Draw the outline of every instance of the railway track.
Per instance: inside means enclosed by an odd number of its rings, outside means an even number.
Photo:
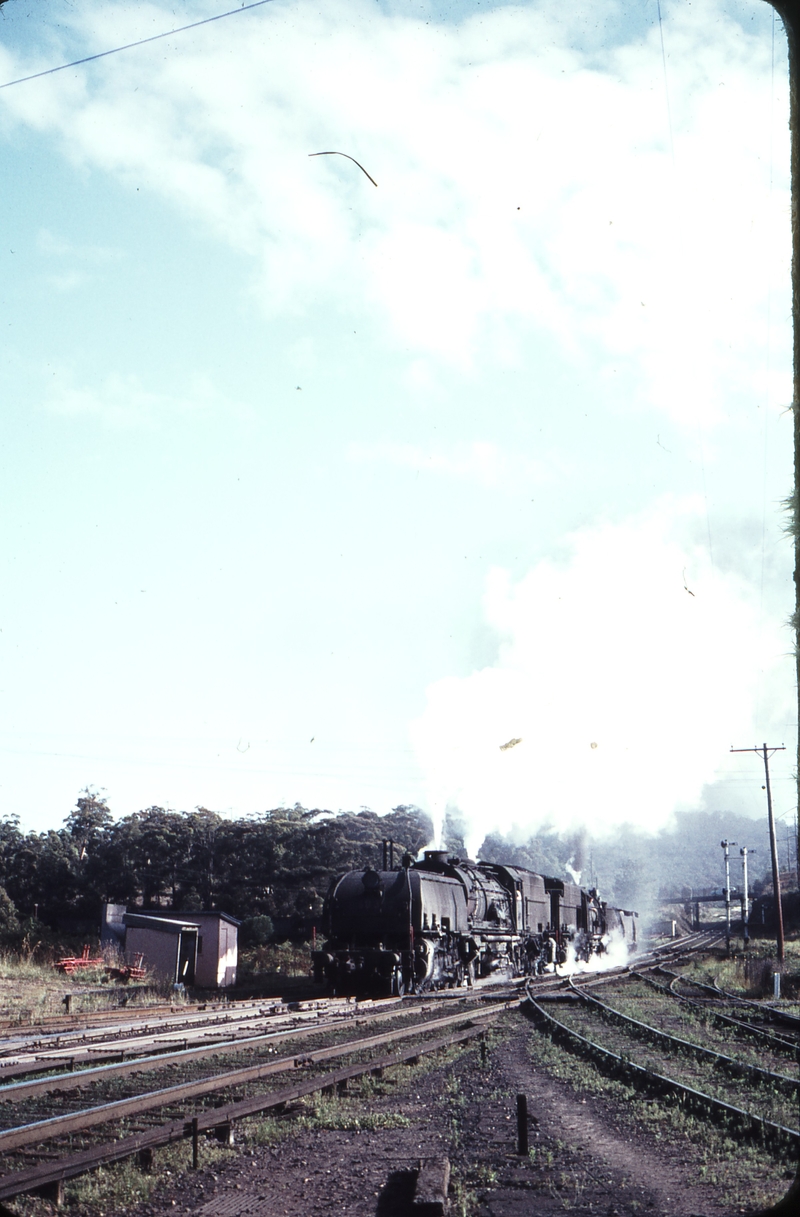
[[[72,1019],[32,1030],[0,1029],[0,1201],[43,1188],[58,1200],[65,1180],[135,1153],[144,1160],[158,1146],[189,1138],[196,1161],[199,1139],[209,1132],[225,1139],[236,1122],[261,1112],[284,1109],[305,1095],[347,1084],[349,1079],[387,1068],[480,1036],[494,1019],[526,998],[518,983],[432,994],[423,999],[384,999],[368,1002],[326,998],[302,1003],[264,1002],[220,1003],[204,1008],[148,1010],[87,1018],[77,1027]],[[691,950],[706,949],[714,941],[703,935],[639,955],[636,965],[650,968],[676,966]],[[530,1001],[556,996],[566,980],[558,973],[528,979],[526,989]],[[577,987],[624,982],[628,967],[577,977]],[[669,998],[679,1008],[678,996]]]
[[[349,1005],[345,999],[324,999],[287,1005],[279,1000],[270,1002],[228,1003],[208,1009],[201,1007],[176,1011],[173,1006],[168,1013],[154,1016],[148,1008],[133,1018],[129,1013],[124,1021],[115,1019],[43,1031],[39,1029],[0,1035],[0,1073],[18,1061],[35,1056],[44,1059],[72,1056],[75,1051],[94,1051],[100,1053],[111,1048],[117,1051],[160,1041],[164,1043],[200,1037],[204,1034],[245,1030],[267,1019],[283,1018],[288,1021],[314,1017],[337,1010],[346,1013]]]
[[[381,1002],[358,1004],[358,1018],[282,1028],[242,1041],[233,1040],[106,1066],[78,1070],[0,1086],[0,1200],[41,1188],[62,1188],[64,1180],[100,1165],[189,1136],[196,1156],[198,1137],[212,1129],[227,1137],[233,1123],[255,1113],[283,1106],[306,1094],[346,1082],[349,1078],[417,1059],[422,1055],[478,1036],[504,1010],[519,1003],[518,994],[497,992],[418,1003]],[[266,1089],[275,1079],[281,1083],[277,1090]],[[392,1045],[400,1050],[387,1054],[384,1050]],[[387,1022],[395,1024],[385,1031],[380,1025]]]
[[[660,967],[652,971],[672,977],[668,985],[661,984],[651,975],[636,972],[632,973],[653,988],[666,996],[670,996],[685,1007],[695,1011],[701,1019],[713,1021],[720,1026],[733,1029],[740,1035],[748,1038],[765,1048],[781,1052],[797,1053],[800,1042],[800,1031],[795,1026],[796,1019],[785,1012],[765,1009],[759,1018],[742,1018],[725,1012],[729,1007],[727,1002],[719,998],[700,1001],[676,990],[676,982],[682,980],[691,988],[696,983]],[[791,1029],[788,1033],[777,1033],[766,1028],[774,1025],[787,1026]],[[748,1001],[747,1006],[757,1005]],[[742,999],[733,998],[735,1003]],[[703,985],[703,989],[711,987]]]
[[[664,1095],[721,1120],[741,1135],[800,1151],[800,1129],[797,1114],[800,1091],[797,1068],[800,1041],[796,1037],[778,1036],[696,1001],[655,980],[652,973],[664,973],[659,961],[643,968],[637,960],[637,969],[624,975],[599,977],[574,976],[561,988],[547,995],[559,999],[558,1016],[553,1013],[552,1004],[528,989],[528,1008],[539,1026],[571,1051],[590,1057],[601,1069],[610,1070],[651,1093]],[[604,989],[603,999],[592,992],[600,982]],[[672,972],[674,980],[685,979]]]
[[[743,1019],[749,1019],[753,1025],[772,1024],[788,1028],[800,1036],[800,1017],[767,1001],[760,1002],[729,993],[716,983],[710,984],[672,972],[668,969],[662,968],[663,973],[670,978],[670,986],[677,992],[676,986],[680,983],[687,987],[701,992],[707,1004],[712,1002],[715,1007],[725,1005],[737,1010]]]
[[[93,1058],[86,1059],[84,1067],[62,1072],[52,1072],[48,1059],[22,1062],[12,1068],[4,1080],[37,1074],[35,1078],[25,1081],[14,1081],[0,1087],[0,1102],[18,1103],[35,1096],[108,1085],[123,1077],[155,1072],[167,1074],[188,1066],[204,1066],[205,1061],[232,1055],[245,1059],[272,1054],[288,1041],[299,1048],[304,1041],[338,1032],[344,1034],[354,1025],[412,1018],[416,1015],[430,1016],[452,1003],[446,1000],[426,1001],[424,1006],[389,1000],[382,1009],[377,1002],[367,1011],[349,1015],[330,1015],[305,1025],[297,1022],[281,1027],[277,1019],[264,1030],[250,1029],[252,1033],[242,1036],[236,1034],[172,1051],[168,1048],[147,1054],[147,1047],[142,1049],[144,1055],[127,1055],[118,1062],[96,1065]],[[3,1125],[3,1114],[0,1108],[0,1130]],[[416,1025],[424,1026],[420,1018]]]

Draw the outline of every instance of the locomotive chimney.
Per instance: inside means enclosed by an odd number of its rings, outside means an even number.
[[[425,850],[424,855],[425,863],[431,866],[439,866],[443,867],[447,864],[448,850]]]

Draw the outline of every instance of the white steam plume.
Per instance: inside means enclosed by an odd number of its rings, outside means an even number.
[[[757,598],[739,575],[714,570],[704,547],[687,540],[703,513],[698,500],[666,500],[647,516],[581,530],[570,537],[566,560],[544,560],[516,585],[498,568],[489,573],[485,602],[486,617],[502,638],[498,662],[465,678],[446,677],[427,688],[427,707],[410,732],[427,780],[431,808],[457,807],[468,823],[467,846],[473,857],[487,831],[528,832],[546,823],[562,831],[581,826],[598,835],[626,822],[644,829],[659,829],[677,808],[692,805],[728,764],[731,741],[755,737],[752,711],[755,694],[770,713],[755,729],[791,719],[790,637],[778,619],[760,622]]]

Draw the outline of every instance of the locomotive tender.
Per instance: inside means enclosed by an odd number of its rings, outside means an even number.
[[[636,913],[608,907],[595,893],[563,880],[544,877],[523,868],[448,858],[447,851],[427,850],[421,862],[406,854],[399,870],[356,870],[333,880],[323,910],[324,947],[312,953],[315,981],[326,984],[337,994],[397,994],[470,984],[478,977],[535,974],[567,959],[570,945],[578,960],[603,951],[613,930],[631,946],[636,942]]]

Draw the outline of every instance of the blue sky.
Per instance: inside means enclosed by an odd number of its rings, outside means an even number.
[[[665,66],[655,4],[417,6],[279,0],[251,12],[0,92],[4,177],[0,271],[3,293],[0,665],[3,712],[1,810],[38,829],[58,824],[86,783],[103,789],[118,814],[154,804],[245,814],[296,801],[326,808],[459,807],[473,831],[585,823],[602,833],[626,821],[657,828],[678,806],[763,812],[757,759],[729,757],[729,745],[786,743],[775,769],[779,813],[793,814],[792,557],[780,506],[791,490],[788,138],[785,38],[768,5],[662,4]],[[0,12],[0,83],[223,11],[215,4],[51,3],[33,8],[14,0]],[[308,158],[330,148],[358,158],[379,187],[343,157]]]

